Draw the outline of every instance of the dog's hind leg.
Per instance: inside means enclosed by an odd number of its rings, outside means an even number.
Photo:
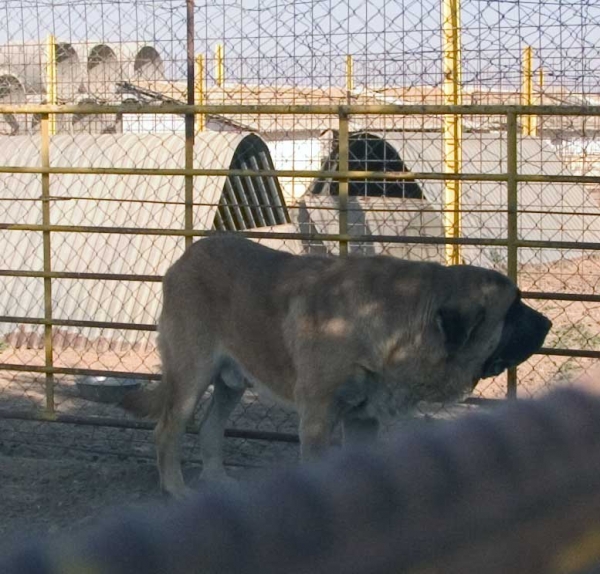
[[[170,402],[166,405],[154,431],[157,454],[157,464],[160,476],[160,486],[163,491],[176,497],[186,494],[186,490],[181,469],[181,444],[186,424],[195,409],[196,397],[183,397],[179,395],[172,398]],[[168,378],[174,375],[164,374]]]
[[[186,425],[194,412],[197,402],[209,386],[213,373],[212,359],[206,355],[204,360],[197,356],[193,362],[189,359],[179,364],[163,360],[163,376],[171,391],[155,430],[155,437],[157,452],[157,460],[162,490],[176,497],[186,494],[187,490],[185,486],[181,470],[181,444]]]
[[[215,377],[213,394],[205,417],[200,429],[200,435],[199,439],[203,464],[202,478],[209,480],[225,480],[227,476],[223,463],[223,447],[225,426],[231,414],[240,401],[246,389],[246,385],[242,374],[236,370],[227,367]]]

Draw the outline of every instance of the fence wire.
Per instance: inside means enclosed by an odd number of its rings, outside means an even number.
[[[0,376],[0,408],[4,417],[45,418],[100,425],[94,432],[58,437],[26,422],[7,422],[6,442],[51,445],[76,446],[149,455],[146,432],[134,429],[127,435],[116,421],[132,422],[113,406],[84,398],[77,383],[87,376],[156,380],[160,371],[154,328],[161,302],[160,277],[185,248],[187,236],[219,230],[261,233],[261,242],[296,253],[384,253],[407,258],[447,261],[448,212],[460,213],[460,260],[509,272],[509,105],[571,106],[572,112],[517,116],[517,280],[531,303],[555,322],[545,350],[518,369],[515,387],[519,396],[534,396],[553,386],[569,384],[589,370],[600,355],[600,260],[596,252],[600,243],[600,113],[576,114],[600,103],[600,7],[587,2],[406,0],[253,2],[133,1],[6,0],[0,10]],[[295,433],[296,416],[249,394],[232,417],[232,431],[243,429],[249,437],[288,438]],[[373,112],[374,107],[448,105],[496,106],[496,112],[447,116],[439,110]],[[509,381],[505,375],[479,383],[475,398],[505,398]],[[448,171],[462,174],[457,205],[447,204]],[[445,136],[453,130],[460,135],[459,169],[453,168]],[[422,413],[449,417],[470,407],[425,406]],[[186,103],[212,107],[193,116],[178,109]],[[340,106],[371,107],[371,113],[342,113]],[[264,106],[296,106],[295,113],[280,113]],[[70,113],[48,114],[52,106],[72,106]],[[366,177],[340,175],[346,171],[380,173]],[[188,457],[197,457],[195,440],[189,439]],[[251,446],[242,461],[248,462],[259,447]],[[153,106],[154,113],[140,113],[139,106]],[[460,16],[449,27],[447,13]]]

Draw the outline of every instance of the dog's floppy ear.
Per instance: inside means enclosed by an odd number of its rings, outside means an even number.
[[[483,320],[485,316],[485,310],[483,306],[475,303],[467,307],[451,305],[446,305],[439,310],[436,317],[436,323],[444,338],[446,349],[449,355],[452,355],[462,348],[469,339],[474,330]]]

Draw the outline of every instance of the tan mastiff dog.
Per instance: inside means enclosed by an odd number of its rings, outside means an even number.
[[[295,407],[299,415],[302,460],[319,455],[328,445],[335,425],[342,422],[346,441],[375,437],[381,417],[407,409],[419,401],[450,401],[470,393],[480,378],[497,375],[507,368],[519,364],[540,348],[552,324],[546,317],[524,304],[514,283],[498,272],[467,265],[447,267],[434,263],[402,260],[384,256],[335,258],[323,256],[299,256],[274,250],[230,234],[199,240],[168,270],[163,282],[164,304],[159,323],[159,346],[163,367],[163,379],[157,388],[128,394],[124,406],[141,416],[159,417],[155,432],[161,488],[177,496],[185,492],[180,465],[180,443],[184,428],[198,401],[212,383],[214,388],[209,410],[201,428],[200,442],[203,459],[203,477],[223,477],[222,447],[225,423],[249,385]]]

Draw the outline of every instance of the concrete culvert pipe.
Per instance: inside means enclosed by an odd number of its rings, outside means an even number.
[[[56,44],[56,70],[57,94],[59,101],[65,101],[70,102],[82,91],[84,80],[84,72],[78,55],[72,44],[60,42]]]
[[[92,95],[102,100],[111,98],[115,92],[116,84],[122,77],[121,65],[115,51],[109,46],[105,44],[99,44],[92,47],[88,53],[87,64],[88,86],[88,92]]]
[[[26,94],[33,94],[39,95],[47,93],[47,71],[48,59],[47,46],[45,42],[29,43],[0,46],[0,67],[19,79]],[[57,95],[59,101],[70,102],[81,90],[83,84],[84,74],[78,53],[71,43],[57,42],[56,47],[56,73]]]
[[[148,81],[163,80],[165,76],[164,71],[164,64],[160,55],[156,49],[151,46],[143,46],[137,53],[135,57],[133,69],[133,79],[146,80]]]
[[[357,132],[350,135],[349,140],[349,170],[354,171],[378,171],[405,172],[409,171],[396,149],[380,136],[366,132]],[[400,180],[349,180],[349,195],[361,197],[384,197],[422,199],[423,193],[419,184],[412,179]],[[311,190],[312,194],[318,194],[337,196],[339,184],[334,180],[315,180]],[[339,147],[336,139],[331,150],[323,165],[324,170],[337,170],[339,160]]]
[[[0,70],[0,105],[12,104],[17,105],[26,103],[26,97],[25,90],[21,81],[14,75]],[[11,135],[22,134],[26,131],[27,125],[27,116],[23,114],[2,114],[0,117],[0,135]]]

